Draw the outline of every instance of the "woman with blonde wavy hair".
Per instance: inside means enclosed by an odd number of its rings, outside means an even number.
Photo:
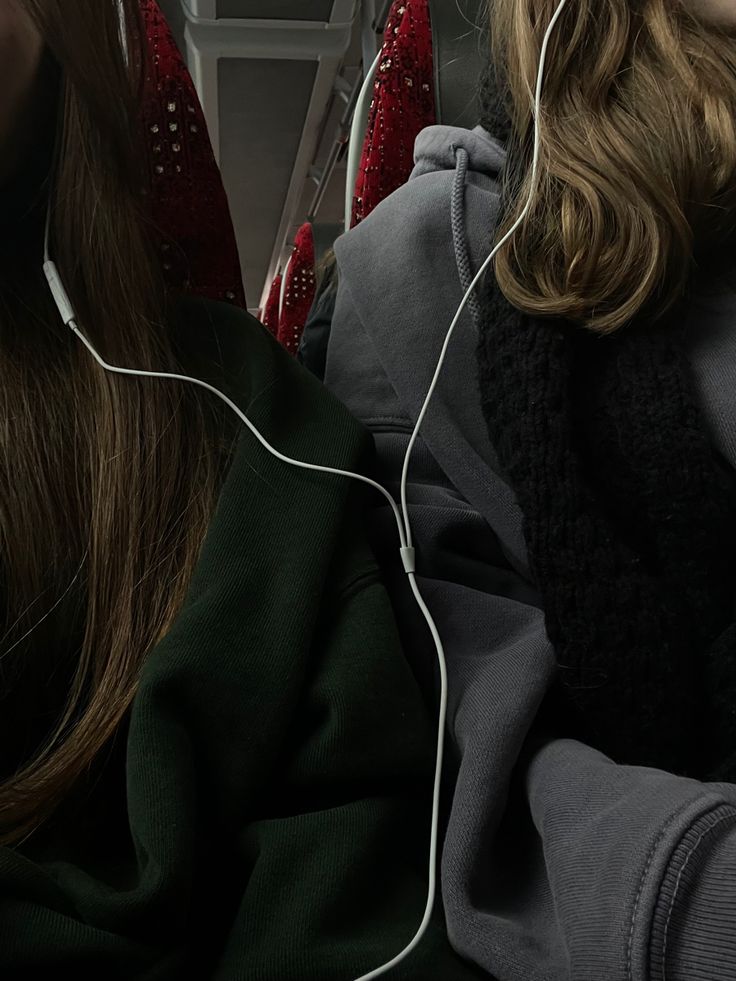
[[[431,127],[418,136],[412,179],[335,245],[339,284],[324,382],[375,434],[380,475],[397,489],[405,452],[455,312],[477,269],[531,201],[526,215],[473,295],[456,331],[409,469],[408,501],[416,537],[418,579],[446,648],[449,682],[450,795],[442,868],[444,904],[453,945],[501,981],[649,981],[725,981],[736,976],[736,502],[736,9],[729,0],[568,0],[550,34],[541,91],[539,168],[533,185],[534,103],[542,44],[560,0],[488,0],[488,68],[482,80],[478,128]],[[431,653],[398,576],[390,586],[405,644],[431,688]],[[391,569],[388,509],[376,507],[373,543]]]

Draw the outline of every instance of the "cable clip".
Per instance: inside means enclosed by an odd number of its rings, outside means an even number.
[[[70,299],[65,289],[57,268],[53,261],[48,260],[43,263],[43,270],[58,310],[65,326],[76,320],[76,316]]]
[[[416,571],[415,556],[415,549],[412,547],[401,547],[400,552],[404,569],[407,574],[411,574]]]

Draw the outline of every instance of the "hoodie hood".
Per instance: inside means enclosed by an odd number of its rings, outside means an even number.
[[[396,412],[385,407],[396,404],[407,426],[420,415],[446,335],[470,281],[489,254],[498,211],[499,179],[507,157],[503,144],[479,125],[474,130],[435,125],[422,131],[415,142],[415,167],[408,182],[383,202],[364,221],[335,243],[340,286],[324,382],[357,416],[372,428],[395,423]],[[467,304],[456,327],[436,389],[422,427],[421,438],[450,481],[479,513],[493,524],[509,560],[521,575],[528,575],[520,512],[512,493],[499,474],[495,452],[489,441],[481,407],[476,356],[478,333],[471,304]],[[335,329],[358,319],[356,329]]]
[[[503,168],[506,158],[506,153],[497,141],[493,140],[483,127],[479,126],[472,131],[457,130],[445,127],[435,127],[427,129],[420,134],[415,145],[415,167],[412,177],[439,171],[454,171],[450,201],[450,209],[453,245],[457,269],[464,296],[470,289],[476,274],[467,233],[466,197],[465,190],[469,173],[485,174],[489,176],[499,174]],[[481,313],[477,286],[469,295],[466,305],[476,329],[480,328]]]
[[[479,125],[472,130],[461,129],[449,126],[438,125],[425,128],[416,138],[414,156],[415,167],[409,179],[412,180],[427,174],[440,171],[455,171],[457,166],[457,150],[462,149],[468,155],[468,171],[495,179],[503,168],[506,160],[506,151],[501,142],[493,137],[483,126]]]

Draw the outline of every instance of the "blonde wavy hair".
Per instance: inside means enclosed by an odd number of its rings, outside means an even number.
[[[736,29],[710,23],[684,0],[569,0],[549,38],[541,98],[539,168],[528,217],[495,257],[495,275],[506,300],[528,314],[561,317],[601,334],[615,332],[644,309],[653,320],[663,316],[684,294],[695,268],[732,258],[724,247],[734,234],[736,209]],[[508,80],[507,109],[513,125],[504,184],[505,206],[495,241],[499,241],[517,220],[531,193],[534,138],[533,106],[542,41],[560,0],[489,0],[492,57],[500,78]]]

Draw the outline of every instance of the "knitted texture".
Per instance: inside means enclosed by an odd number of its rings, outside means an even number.
[[[654,326],[642,315],[614,336],[600,338],[557,319],[528,317],[509,305],[489,275],[482,293],[479,368],[483,413],[502,468],[521,505],[532,573],[544,600],[547,628],[559,661],[559,682],[546,708],[551,721],[566,734],[586,739],[619,762],[660,767],[704,779],[733,779],[736,771],[726,747],[736,746],[736,646],[733,642],[734,594],[733,548],[736,543],[736,487],[733,474],[716,459],[703,426],[682,344],[683,304]],[[505,212],[509,191],[504,187],[500,215]]]

